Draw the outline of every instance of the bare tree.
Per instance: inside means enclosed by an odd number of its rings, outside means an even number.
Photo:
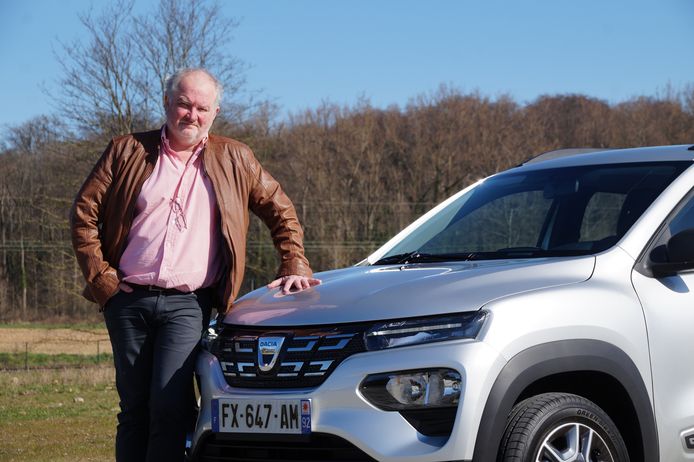
[[[682,97],[682,101],[684,105],[684,110],[690,115],[694,115],[694,84],[688,84],[683,91]]]
[[[437,202],[479,178],[514,165],[541,151],[570,146],[623,147],[648,144],[691,143],[694,138],[694,89],[690,85],[681,92],[652,97],[636,97],[615,105],[582,95],[547,95],[523,106],[507,96],[492,98],[444,87],[430,94],[415,98],[404,108],[377,109],[364,99],[348,106],[325,103],[278,122],[275,108],[268,103],[241,124],[222,119],[214,131],[246,142],[293,199],[304,227],[307,254],[315,271],[353,264]],[[0,150],[0,320],[99,320],[95,308],[81,298],[82,278],[72,254],[66,218],[74,192],[94,163],[94,153],[103,148],[101,140],[71,135],[60,119],[41,117],[10,129]],[[246,279],[242,291],[257,287],[272,278],[277,260],[266,228],[255,218],[250,222]],[[498,221],[501,233],[477,236],[480,241],[494,239],[502,243],[494,246],[518,245],[513,229],[519,225],[513,202],[508,202],[483,219]],[[150,77],[158,98],[160,81]],[[456,232],[470,232],[464,227]]]
[[[245,82],[243,70],[245,66],[240,60],[230,55],[226,51],[233,36],[233,31],[239,24],[237,20],[224,17],[217,2],[211,3],[205,0],[160,0],[156,14],[135,18],[136,29],[140,35],[148,38],[137,42],[137,56],[142,60],[145,77],[141,83],[143,93],[149,94],[154,93],[148,100],[150,104],[159,101],[164,91],[166,77],[179,69],[194,67],[205,67],[224,83],[226,95],[236,95],[241,89]],[[229,101],[233,108],[238,111],[241,103]],[[158,84],[157,88],[150,88],[152,80]],[[233,117],[235,111],[227,111]]]
[[[136,114],[143,106],[145,97],[141,93],[137,84],[137,66],[133,59],[134,55],[134,37],[130,34],[133,0],[119,0],[107,7],[96,17],[91,10],[79,17],[88,34],[88,43],[83,43],[78,41],[68,44],[62,43],[63,54],[55,53],[63,70],[63,76],[59,81],[61,92],[56,95],[52,95],[62,111],[80,128],[89,133],[100,133],[117,134],[129,131],[133,128]]]
[[[50,144],[71,139],[73,136],[64,122],[54,116],[38,116],[18,126],[14,127],[6,133],[5,138],[6,149],[21,155],[32,155],[43,149]]]
[[[212,0],[161,0],[154,12],[138,16],[133,13],[134,0],[117,0],[96,14],[91,10],[79,17],[87,32],[87,40],[63,43],[61,53],[56,53],[64,72],[59,82],[61,91],[52,98],[75,125],[88,134],[112,136],[150,127],[162,117],[162,95],[166,77],[179,69],[189,67],[205,67],[211,70],[225,86],[227,98],[233,108],[226,117],[234,117],[246,106],[237,100],[244,82],[244,66],[240,61],[229,54],[232,33],[239,23],[223,16],[220,4]]]

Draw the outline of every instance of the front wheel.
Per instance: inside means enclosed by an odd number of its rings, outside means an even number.
[[[629,458],[626,446],[616,426],[605,412],[594,403],[580,396],[562,393],[545,393],[526,399],[515,406],[509,416],[499,452],[498,462],[628,462]]]

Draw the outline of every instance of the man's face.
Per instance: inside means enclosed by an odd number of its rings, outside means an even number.
[[[178,89],[172,92],[171,99],[165,97],[165,107],[167,123],[167,132],[171,145],[174,150],[190,149],[197,145],[207,134],[219,110],[216,100],[216,89],[214,84],[207,75],[201,72],[194,72],[184,76],[179,83]]]

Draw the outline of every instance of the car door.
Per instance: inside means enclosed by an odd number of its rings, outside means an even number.
[[[647,325],[653,381],[654,402],[660,445],[660,461],[666,462],[694,459],[694,367],[691,362],[694,352],[694,271],[689,271],[663,277],[655,277],[646,273],[642,263],[632,273],[632,282],[642,304]],[[667,220],[643,256],[644,261],[662,251],[669,237],[680,231],[694,227],[694,195],[691,191],[688,196]]]

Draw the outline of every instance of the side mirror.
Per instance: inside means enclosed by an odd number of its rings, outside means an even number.
[[[679,232],[671,237],[663,250],[661,245],[661,247],[654,249],[650,256],[650,267],[655,277],[670,276],[680,272],[694,269],[694,228],[689,228]],[[665,253],[666,258],[662,258],[661,253]]]

